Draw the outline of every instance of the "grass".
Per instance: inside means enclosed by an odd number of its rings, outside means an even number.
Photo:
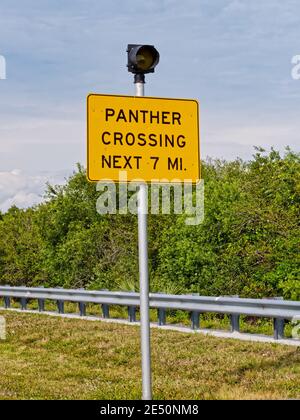
[[[0,311],[0,315],[6,317],[7,329],[7,340],[0,340],[0,399],[139,399],[141,386],[139,339],[139,327],[71,319],[54,318],[46,316]],[[300,398],[300,348],[289,347],[280,345],[243,342],[169,331],[152,330],[153,381],[154,399],[277,399]]]

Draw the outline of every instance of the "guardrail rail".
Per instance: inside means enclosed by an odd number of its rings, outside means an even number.
[[[158,325],[166,325],[166,311],[170,309],[188,311],[191,315],[191,328],[195,330],[200,328],[200,316],[204,313],[228,314],[231,322],[231,332],[240,332],[240,315],[273,318],[274,328],[274,339],[284,339],[285,320],[300,319],[300,302],[283,300],[279,298],[267,299],[247,299],[236,297],[206,297],[195,295],[177,295],[150,293],[150,308],[158,309]],[[38,301],[38,311],[42,313],[45,309],[45,300],[56,301],[58,313],[64,314],[64,302],[78,302],[80,316],[86,316],[86,303],[93,303],[101,305],[103,318],[109,318],[109,306],[116,305],[128,307],[128,317],[130,322],[136,322],[136,311],[139,306],[139,294],[134,292],[116,292],[103,290],[99,291],[80,289],[46,288],[40,287],[36,288],[22,287],[0,286],[0,298],[4,298],[4,308],[11,308],[11,299],[19,299],[21,309],[26,311],[28,301],[34,299]]]

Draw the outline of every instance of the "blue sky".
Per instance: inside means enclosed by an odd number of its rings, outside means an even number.
[[[299,151],[300,117],[300,81],[291,79],[292,57],[300,54],[300,17],[298,0],[250,0],[149,0],[145,1],[129,0],[0,0],[0,54],[5,57],[7,64],[7,80],[0,80],[0,208],[5,209],[14,203],[23,206],[39,201],[45,181],[60,182],[73,170],[77,161],[85,163],[85,97],[90,92],[117,94],[133,94],[132,76],[126,70],[126,43],[152,43],[160,50],[161,58],[156,74],[147,76],[146,93],[151,96],[197,98],[201,107],[201,155],[231,159],[236,157],[249,158],[253,152],[253,145],[282,149],[287,145]]]

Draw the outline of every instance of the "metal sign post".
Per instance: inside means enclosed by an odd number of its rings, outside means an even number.
[[[147,215],[148,211],[148,193],[147,185],[141,183],[139,187],[138,198],[138,235],[139,257],[140,298],[140,319],[141,341],[142,375],[142,400],[152,400],[151,370],[151,358],[150,335],[149,302],[149,284],[148,261]],[[134,80],[136,88],[136,96],[144,96],[145,73],[152,72],[159,61],[159,53],[153,46],[143,45],[129,44],[127,49],[128,57],[128,71],[134,73]]]
[[[138,237],[139,259],[140,299],[140,319],[141,341],[142,373],[142,400],[152,400],[151,370],[151,357],[150,334],[149,303],[149,284],[148,261],[148,248],[147,225],[148,197],[146,184],[140,184],[138,195]],[[144,75],[135,75],[135,80],[136,96],[144,96]]]
[[[128,96],[93,94],[88,95],[87,102],[87,177],[89,181],[94,182],[105,180],[120,182],[120,170],[126,170],[127,182],[143,178],[139,185],[138,198],[138,236],[139,258],[140,304],[141,346],[142,372],[142,400],[152,400],[151,367],[149,298],[148,245],[147,230],[148,196],[147,182],[182,182],[186,180],[196,183],[200,178],[199,133],[198,104],[196,100],[144,97],[145,74],[153,73],[159,61],[159,52],[151,45],[129,44],[127,48],[128,71],[134,74],[135,96]]]

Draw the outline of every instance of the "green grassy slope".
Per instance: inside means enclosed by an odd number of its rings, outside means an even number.
[[[138,327],[49,317],[37,315],[9,313],[0,310],[0,314],[6,318],[7,326],[7,340],[0,340],[0,399],[140,399],[140,378],[139,331]],[[248,343],[169,331],[152,330],[153,377],[154,399],[259,399],[300,398],[300,348],[293,348],[272,344]]]

